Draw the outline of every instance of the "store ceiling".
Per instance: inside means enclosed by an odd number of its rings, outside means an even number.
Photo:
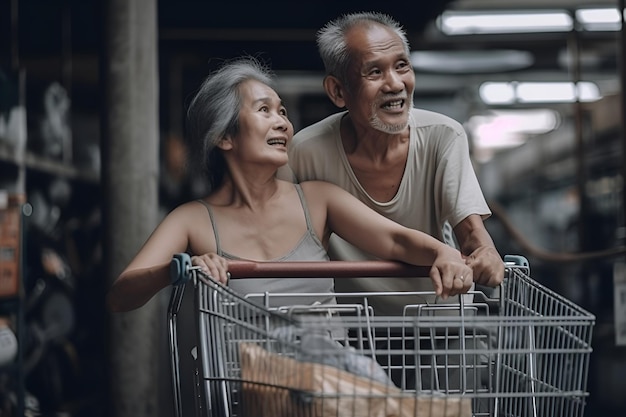
[[[171,48],[184,53],[199,53],[216,56],[229,56],[247,52],[253,53],[264,52],[277,69],[319,69],[321,65],[318,61],[314,43],[315,31],[329,20],[347,12],[366,10],[374,10],[388,13],[402,21],[410,34],[417,34],[449,4],[451,0],[432,0],[427,2],[407,1],[386,2],[362,0],[357,3],[333,0],[260,2],[256,1],[157,0],[159,37],[164,48]],[[18,36],[17,40],[20,56],[25,59],[70,49],[75,53],[96,52],[100,42],[104,2],[97,0],[13,0],[2,7],[4,30],[8,36],[9,7],[17,8]]]
[[[281,1],[275,2],[222,2],[218,9],[205,1],[183,0],[185,1],[161,0],[159,4],[160,38],[165,49],[176,50],[179,54],[190,53],[200,53],[221,58],[244,53],[261,54],[268,59],[275,70],[317,71],[323,69],[315,48],[315,32],[328,21],[344,13],[357,11],[372,10],[387,13],[399,19],[412,38],[417,37],[424,29],[452,0],[422,1],[376,1],[342,2],[334,0],[323,0],[312,2]]]
[[[446,95],[488,79],[572,79],[571,53],[573,45],[580,47],[581,77],[597,79],[614,89],[618,69],[619,37],[616,32],[572,33],[445,36],[436,30],[434,23],[437,16],[446,9],[470,11],[495,10],[563,9],[571,11],[579,7],[616,7],[618,0],[440,0],[418,1],[412,0],[343,2],[335,0],[254,2],[250,1],[158,0],[159,53],[162,64],[169,65],[173,62],[183,62],[186,67],[197,65],[199,73],[206,72],[208,61],[249,53],[262,56],[279,72],[300,74],[295,79],[284,78],[295,88],[318,88],[322,65],[315,47],[315,32],[327,21],[346,12],[372,10],[389,13],[403,23],[414,50],[461,53],[461,63],[418,71],[417,93],[436,95]],[[14,0],[6,2],[0,14],[0,50],[17,50],[21,64],[26,67],[31,77],[50,78],[49,71],[63,72],[68,66],[61,61],[71,55],[71,69],[74,86],[80,88],[96,83],[102,30],[103,0]],[[532,64],[516,69],[499,69],[489,52],[500,53],[502,49],[519,51],[532,55]],[[9,29],[9,5],[19,5],[17,30]],[[493,63],[493,68],[484,68],[486,62]],[[477,70],[475,63],[483,64],[483,68]]]
[[[389,13],[400,21],[406,29],[413,48],[421,50],[463,50],[518,49],[531,52],[534,56],[533,69],[556,69],[561,65],[558,60],[569,40],[567,34],[557,34],[469,36],[443,36],[434,29],[433,23],[438,15],[446,9],[470,11],[489,10],[565,9],[572,10],[578,7],[616,7],[618,0],[440,0],[418,1],[413,0],[341,2],[336,0],[259,2],[255,1],[158,0],[158,26],[161,51],[168,59],[171,54],[223,58],[244,53],[262,54],[276,70],[320,71],[322,67],[314,45],[315,31],[329,20],[347,12],[366,10],[373,10]],[[26,61],[48,55],[57,56],[70,53],[78,59],[97,55],[100,49],[104,0],[13,0],[4,4],[0,24],[3,28],[0,46],[5,50],[17,50],[21,60]],[[585,49],[603,54],[602,64],[614,65],[616,54],[615,41],[615,33],[584,35]],[[11,7],[17,8],[17,28],[12,28],[9,18]]]
[[[418,91],[435,95],[458,91],[460,87],[477,84],[487,79],[552,80],[572,80],[574,67],[572,60],[574,48],[578,48],[580,77],[596,79],[614,89],[619,59],[618,36],[617,32],[593,32],[444,36],[435,28],[435,21],[438,15],[446,10],[476,11],[495,10],[503,11],[561,9],[572,13],[580,7],[616,7],[618,0],[463,0],[400,1],[386,2],[364,0],[357,3],[323,0],[315,2],[298,2],[282,1],[270,3],[225,2],[216,13],[208,2],[189,0],[160,0],[159,7],[161,54],[172,54],[189,62],[196,59],[204,70],[210,58],[224,58],[245,53],[259,54],[268,60],[276,71],[300,73],[290,84],[307,89],[306,85],[319,86],[318,81],[303,77],[305,73],[319,74],[323,69],[314,44],[315,31],[330,19],[346,12],[365,10],[375,10],[389,13],[400,21],[406,30],[413,49],[461,55],[451,57],[457,61],[444,61],[442,65],[424,69],[418,68]],[[497,58],[504,49],[528,54],[533,61],[518,68],[512,65],[509,57]]]

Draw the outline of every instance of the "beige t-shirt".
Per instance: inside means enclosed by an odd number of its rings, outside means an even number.
[[[388,202],[379,202],[371,198],[361,186],[348,162],[340,137],[340,121],[345,112],[335,114],[302,130],[295,135],[289,151],[289,165],[297,181],[322,180],[333,183],[348,191],[374,210],[395,221],[408,227],[423,231],[455,247],[451,228],[471,214],[478,214],[487,218],[491,213],[482,193],[469,156],[468,140],[465,131],[459,123],[444,115],[420,109],[412,109],[410,117],[410,140],[408,158],[403,177],[396,196]],[[336,292],[373,291],[433,291],[430,278],[356,278],[352,279],[336,279],[335,286]],[[414,303],[434,302],[434,297],[421,297],[409,299],[384,295],[373,303],[377,315],[399,314],[403,305]],[[335,260],[366,260],[374,257],[356,248],[334,234],[330,240],[329,256]],[[286,170],[280,174],[284,177],[288,174]]]

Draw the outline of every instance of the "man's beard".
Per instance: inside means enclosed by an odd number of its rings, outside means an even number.
[[[402,132],[408,125],[409,118],[408,113],[413,105],[413,100],[411,94],[407,100],[407,110],[408,108],[406,119],[404,122],[396,124],[387,124],[382,121],[378,116],[377,111],[379,106],[376,102],[372,107],[372,115],[370,119],[370,125],[375,129],[384,133],[390,134],[394,134]]]

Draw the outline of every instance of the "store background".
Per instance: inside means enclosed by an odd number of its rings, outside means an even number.
[[[322,66],[314,45],[315,31],[327,21],[345,11],[374,10],[390,13],[404,25],[416,56],[416,106],[447,113],[467,126],[477,173],[495,215],[486,223],[501,254],[524,254],[531,261],[532,277],[596,315],[589,383],[588,417],[625,415],[626,405],[621,380],[626,371],[624,332],[626,308],[618,295],[623,295],[625,218],[623,171],[625,158],[623,82],[624,35],[617,27],[587,28],[577,21],[580,8],[623,8],[623,2],[595,0],[490,0],[362,2],[355,6],[333,1],[301,2],[223,2],[180,0],[140,1],[136,4],[156,7],[156,73],[158,84],[158,132],[151,139],[158,150],[158,217],[186,198],[202,192],[204,185],[187,177],[181,169],[184,104],[200,81],[220,60],[246,53],[258,54],[279,74],[279,90],[297,130],[335,110],[321,89]],[[26,388],[53,414],[78,416],[106,415],[110,382],[109,357],[116,347],[102,299],[109,284],[107,249],[102,217],[102,195],[107,193],[101,157],[108,147],[102,140],[103,70],[107,57],[104,35],[120,28],[107,27],[105,16],[115,2],[66,0],[5,0],[0,3],[0,67],[3,72],[2,109],[4,135],[0,134],[0,188],[9,192],[24,191],[33,208],[26,237],[25,302],[31,305],[26,321],[31,348],[46,346],[43,360],[27,354]],[[490,12],[563,11],[575,21],[572,30],[526,33],[445,35],[436,25],[442,12]],[[484,82],[514,83],[590,81],[597,89],[598,99],[573,102],[487,104],[479,93]],[[166,339],[158,336],[163,342],[152,354],[161,379],[162,415],[168,415],[168,377]],[[14,134],[12,121],[26,119],[26,132]],[[165,293],[154,310],[161,314],[168,300]],[[535,112],[533,121],[521,120],[519,111]],[[25,113],[9,114],[13,104],[22,104]],[[131,26],[128,33],[141,34],[144,28]],[[27,157],[16,157],[15,149],[22,149]]]

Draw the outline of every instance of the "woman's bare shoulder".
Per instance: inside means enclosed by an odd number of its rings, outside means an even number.
[[[324,181],[316,180],[312,180],[300,183],[305,194],[309,194],[317,196],[334,197],[339,197],[348,193],[340,187],[332,183]]]
[[[170,211],[167,216],[169,218],[182,220],[186,219],[193,220],[198,218],[199,216],[206,215],[207,211],[206,207],[202,200],[198,199],[199,200],[194,200],[181,204]]]

